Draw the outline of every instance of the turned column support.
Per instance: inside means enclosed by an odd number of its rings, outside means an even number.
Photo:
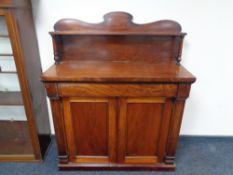
[[[61,36],[57,35],[52,35],[53,45],[54,52],[54,56],[55,64],[59,64],[59,63],[61,59],[62,55],[61,50],[62,52],[62,47],[63,43],[62,45],[62,40]]]
[[[166,154],[164,160],[165,163],[168,164],[174,164],[177,144],[179,137],[180,128],[183,114],[185,103],[186,98],[188,98],[190,90],[191,84],[185,84],[183,83],[178,85],[177,95],[174,100],[174,105],[172,114],[170,122],[170,126],[168,136],[167,146],[166,150]]]
[[[51,108],[52,112],[54,126],[56,139],[58,152],[59,156],[59,162],[65,164],[63,163],[68,163],[69,159],[69,157],[66,144],[65,133],[64,118],[62,108],[63,110],[63,105],[58,92],[58,87],[57,83],[45,83],[45,87],[47,92],[47,94],[50,99]]]
[[[178,48],[179,46],[178,51],[178,55],[176,57],[176,61],[177,65],[180,65],[182,53],[183,47],[183,42],[185,35],[180,35],[182,36],[178,36],[180,37],[179,40],[180,40],[179,43]]]

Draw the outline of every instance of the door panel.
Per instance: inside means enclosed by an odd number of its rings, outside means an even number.
[[[90,163],[103,162],[103,163],[115,161],[116,153],[115,145],[116,133],[116,101],[112,99],[102,98],[95,99],[87,98],[83,99],[79,98],[64,98],[64,103],[66,132],[68,140],[68,147],[71,161],[83,163],[89,162]]]
[[[162,115],[163,105],[159,103],[145,103],[147,104],[139,103],[130,103],[127,105],[127,109],[126,120],[127,120],[126,125],[127,130],[126,137],[127,142],[126,151],[126,156],[156,156],[157,154],[158,144],[157,146],[159,135],[159,128],[161,121]]]
[[[120,101],[119,131],[118,135],[119,139],[118,150],[119,148],[118,157],[118,162],[125,163],[152,163],[161,162],[163,158],[165,149],[165,144],[167,136],[166,130],[169,124],[170,115],[171,109],[171,101],[164,98],[121,98]]]
[[[108,109],[108,105],[105,100],[102,102],[72,102],[71,105],[71,114],[74,116],[73,119],[74,136],[77,153],[75,154],[80,155],[87,155],[106,156],[108,155],[107,150],[107,137],[108,139],[107,132],[108,123],[107,125],[108,112],[107,114]]]

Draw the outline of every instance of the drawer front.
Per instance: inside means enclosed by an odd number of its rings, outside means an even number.
[[[98,84],[92,83],[94,84],[78,83],[60,83],[58,86],[59,94],[60,96],[65,97],[77,96],[82,97],[92,96],[97,97],[104,97],[102,96],[109,97],[114,97],[125,96],[130,97],[145,96],[160,96],[169,97],[176,96],[177,92],[177,85],[175,84]]]

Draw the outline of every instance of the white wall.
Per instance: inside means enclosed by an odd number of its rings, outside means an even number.
[[[53,30],[53,24],[59,19],[68,17],[77,18],[85,21],[94,22],[100,22],[104,13],[112,11],[124,11],[129,12],[134,15],[134,21],[138,23],[150,22],[155,20],[164,19],[171,19],[176,20],[183,26],[183,31],[188,33],[185,41],[182,64],[192,72],[197,77],[197,81],[193,86],[191,92],[190,97],[187,101],[182,125],[181,134],[190,135],[226,135],[233,136],[233,53],[233,0],[224,0],[220,1],[216,0],[194,0],[190,1],[184,0],[176,0],[172,1],[166,0],[126,0],[122,1],[108,0],[100,0],[96,1],[90,0],[33,0],[34,17],[36,26],[43,70],[46,70],[49,66],[53,64],[53,55],[51,39],[48,32]]]

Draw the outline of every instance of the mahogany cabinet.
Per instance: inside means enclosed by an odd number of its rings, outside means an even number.
[[[51,104],[59,156],[59,170],[175,170],[175,154],[185,101],[189,94],[191,84],[195,81],[195,77],[180,65],[183,38],[186,34],[181,32],[181,27],[177,22],[166,20],[141,25],[133,23],[131,14],[122,12],[113,12],[105,15],[102,23],[92,24],[73,19],[64,19],[57,22],[54,27],[55,31],[50,33],[53,39],[55,64],[46,71],[42,77]]]
[[[50,142],[50,130],[46,98],[46,94],[43,85],[40,81],[41,72],[42,74],[38,48],[31,10],[31,5],[29,0],[1,0],[0,3],[0,161],[41,161],[45,154]]]

